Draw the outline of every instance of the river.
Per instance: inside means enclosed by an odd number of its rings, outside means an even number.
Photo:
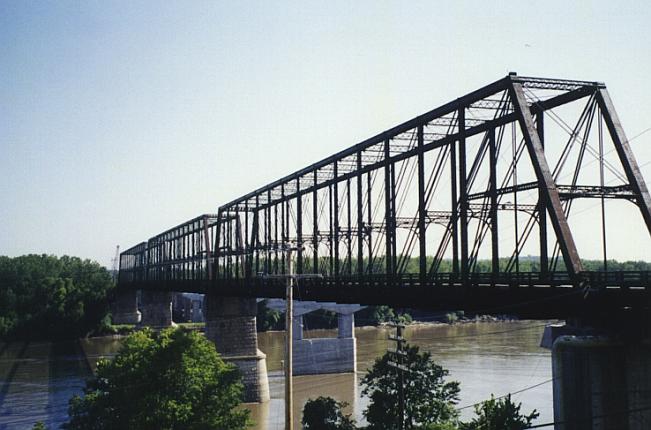
[[[510,392],[519,392],[512,397],[523,404],[523,412],[536,408],[540,412],[539,423],[553,421],[550,351],[538,347],[545,321],[520,321],[515,322],[489,322],[448,325],[414,325],[407,327],[405,336],[410,343],[430,352],[435,361],[450,371],[449,379],[460,381],[462,417],[467,418],[473,416],[472,404],[488,398],[491,393],[500,396]],[[67,420],[67,401],[75,393],[80,393],[97,360],[101,357],[111,357],[118,349],[121,341],[111,338],[94,338],[71,342],[19,342],[0,344],[0,430],[30,429],[35,421],[44,421],[52,430]],[[305,400],[322,395],[331,396],[350,405],[346,411],[363,423],[363,412],[368,400],[362,396],[359,382],[374,360],[390,347],[387,338],[392,331],[388,328],[365,327],[356,329],[358,369],[357,375],[348,374],[304,376],[294,377],[296,429]],[[271,401],[260,405],[246,405],[251,411],[255,424],[252,430],[276,430],[284,427],[284,384],[282,370],[283,332],[259,333],[259,347],[267,356]],[[306,332],[306,337],[323,337],[336,336],[336,330],[312,330]]]

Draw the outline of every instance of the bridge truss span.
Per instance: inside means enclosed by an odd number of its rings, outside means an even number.
[[[649,273],[608,271],[607,233],[615,228],[617,220],[607,220],[606,204],[620,201],[633,207],[647,238],[651,232],[651,198],[604,83],[594,82],[522,77],[512,74],[379,134],[338,153],[221,206],[216,215],[204,215],[161,234],[121,254],[120,282],[197,280],[205,285],[235,289],[244,285],[274,284],[267,277],[288,273],[287,249],[296,249],[292,257],[297,274],[321,274],[323,279],[312,284],[332,287],[391,286],[547,286],[647,288]],[[589,199],[598,206],[587,243],[580,243],[572,221],[578,202]],[[604,267],[585,267],[579,250],[600,248]]]
[[[625,198],[637,205],[649,229],[650,197],[602,83],[509,76],[429,112],[222,206],[219,210],[221,253],[217,254],[219,277],[249,278],[261,273],[285,273],[284,247],[298,247],[297,272],[315,272],[334,277],[383,273],[392,277],[417,272],[421,281],[435,278],[448,260],[450,271],[462,280],[478,270],[479,255],[489,255],[492,273],[516,271],[524,245],[537,235],[540,275],[563,270],[573,277],[584,271],[568,220],[574,198]],[[596,183],[578,183],[589,157],[598,157],[600,169],[611,168],[620,183],[612,187],[597,176],[587,177]],[[500,218],[520,213],[529,220],[508,220],[518,230],[510,248],[500,241]],[[622,165],[617,169],[603,157],[604,131],[601,123],[605,122]],[[579,116],[573,121],[562,118],[554,110],[569,104],[578,105]],[[546,139],[545,123],[555,121],[568,134],[562,142],[557,131]],[[545,149],[553,142],[555,153]],[[481,253],[483,245],[491,251]],[[443,226],[435,232],[433,225]]]

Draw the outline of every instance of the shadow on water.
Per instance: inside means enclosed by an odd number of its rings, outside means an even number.
[[[55,428],[68,420],[68,401],[76,394],[81,394],[87,380],[92,374],[84,349],[80,346],[80,341],[76,340],[68,342],[53,343],[50,352],[48,362],[49,371],[47,383],[48,399],[45,409],[47,417],[45,423]]]
[[[15,360],[6,376],[3,380],[2,386],[0,389],[0,408],[3,406],[13,380],[15,377],[19,367],[29,344],[28,342],[24,342],[18,354],[14,359]],[[8,343],[3,346],[2,352],[0,350],[0,357],[7,350],[10,344]],[[1,415],[3,415],[12,413],[9,411]]]
[[[9,342],[5,343],[0,348],[0,358],[3,355],[8,348],[10,344]]]

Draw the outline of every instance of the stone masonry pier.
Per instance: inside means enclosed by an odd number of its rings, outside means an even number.
[[[141,315],[137,307],[137,291],[135,290],[119,289],[116,293],[115,299],[112,305],[112,324],[139,324],[141,317]]]
[[[241,372],[245,389],[244,402],[267,402],[270,398],[266,362],[266,355],[259,350],[257,342],[256,320],[257,308],[256,299],[250,298],[222,297],[206,293],[204,300],[205,337],[214,342],[217,350],[224,360],[237,365]]]
[[[172,292],[159,291],[143,290],[141,292],[141,303],[142,317],[140,323],[141,325],[150,327],[154,329],[159,329],[169,327],[173,325],[172,316]]]

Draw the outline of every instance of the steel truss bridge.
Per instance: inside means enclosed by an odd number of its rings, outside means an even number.
[[[642,219],[642,238],[651,233],[651,198],[604,83],[523,77],[512,74],[221,206],[215,214],[202,215],[155,236],[123,252],[120,257],[119,288],[206,292],[233,296],[282,297],[290,258],[297,274],[320,274],[300,280],[296,297],[313,300],[516,314],[531,317],[562,317],[600,314],[619,309],[647,309],[651,274],[646,271],[618,271],[608,268],[607,237],[617,234],[622,219],[608,219],[606,208],[614,199],[637,208],[632,215]],[[586,268],[578,250],[571,208],[590,198],[592,202],[587,247],[603,252],[603,266]]]

